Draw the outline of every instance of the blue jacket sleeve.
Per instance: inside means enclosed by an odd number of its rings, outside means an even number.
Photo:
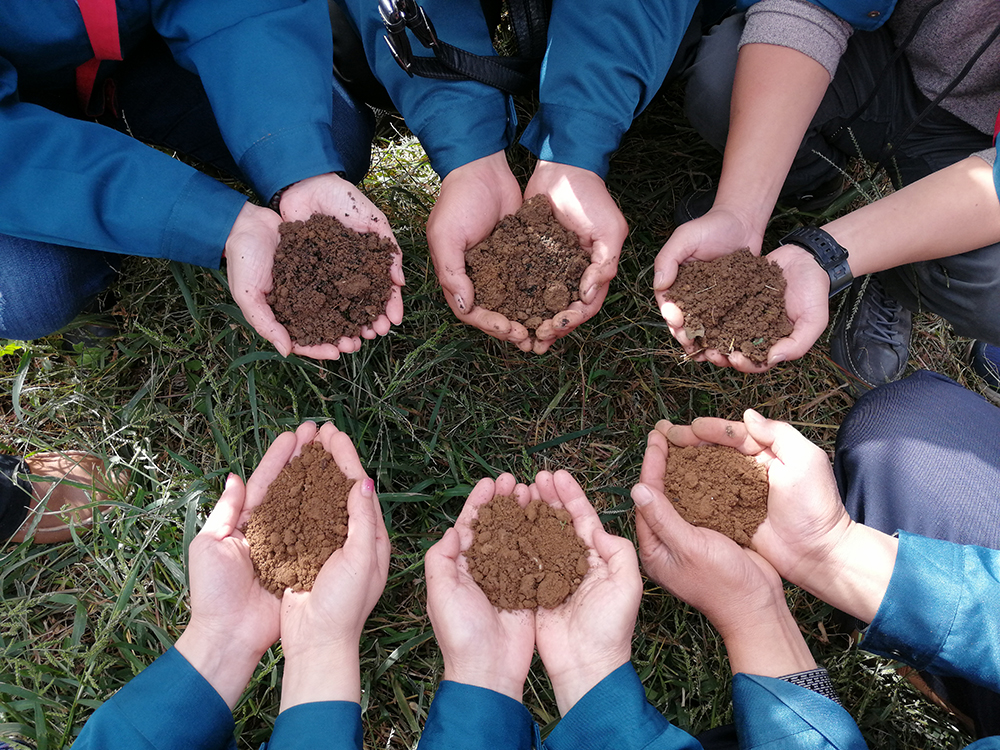
[[[270,740],[260,750],[362,750],[362,729],[360,704],[348,701],[326,701],[296,705],[280,713],[276,721]]]
[[[697,0],[553,0],[546,53],[540,81],[540,107],[521,138],[521,143],[541,159],[585,168],[605,178],[611,157],[635,117],[646,107],[664,80],[697,5]]]
[[[560,721],[548,736],[544,744],[545,750],[700,750],[701,746],[693,737],[673,725],[647,701],[644,689],[631,663],[626,663],[610,674],[588,692]]]
[[[311,176],[345,169],[334,145],[332,115],[332,42],[327,4],[324,0],[154,0],[153,4],[153,26],[167,41],[177,62],[200,75],[227,147],[254,188],[265,201],[291,183]]]
[[[535,725],[527,709],[517,701],[494,691],[457,682],[443,681],[437,689],[418,744],[418,750],[498,750],[498,738],[503,738],[502,750],[530,750],[535,744]]]
[[[0,193],[6,197],[0,216],[0,233],[61,245],[152,257],[160,257],[213,267],[218,266],[226,239],[246,197],[188,166],[125,135],[96,124],[64,117],[41,107],[18,101],[18,73],[8,60],[0,56],[0,165]]]
[[[432,167],[443,178],[457,167],[503,150],[512,143],[516,120],[510,98],[493,87],[473,81],[451,81],[409,76],[399,67],[382,37],[385,30],[378,12],[378,3],[371,0],[337,0],[347,12],[360,34],[371,69],[386,89],[410,130],[416,135],[430,159]],[[478,2],[465,0],[421,0],[420,4],[429,16],[440,40],[478,55],[495,55],[487,25]],[[415,56],[432,56],[408,30],[409,39]]]
[[[775,678],[736,673],[733,682],[733,699],[740,750],[763,748],[771,750],[864,750],[867,746],[854,720],[843,708],[824,696],[809,689]]]
[[[235,749],[233,716],[222,698],[179,652],[172,648],[139,674],[93,713],[73,745],[74,750],[171,750],[175,748],[206,750]]]
[[[918,669],[938,674],[959,676],[1000,693],[1000,551],[936,540],[899,531],[899,549],[887,592],[860,645],[868,651],[903,661]]]

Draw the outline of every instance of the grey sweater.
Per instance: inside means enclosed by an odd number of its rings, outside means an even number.
[[[914,38],[904,51],[918,89],[932,101],[957,75],[972,57],[979,46],[1000,24],[1000,4],[992,0],[946,0],[927,15]],[[833,77],[853,30],[850,25],[832,13],[806,0],[760,0],[747,10],[745,27],[740,44],[767,43],[796,49],[821,63]],[[992,135],[1000,103],[1000,39],[996,39],[980,57],[967,75],[940,104],[942,108],[984,133]],[[932,0],[900,0],[885,26],[898,45],[905,39],[919,13]],[[976,154],[993,163],[995,152],[990,150]]]

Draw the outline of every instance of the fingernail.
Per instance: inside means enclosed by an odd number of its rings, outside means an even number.
[[[366,497],[371,497],[374,493],[374,481],[370,478],[366,477],[362,483],[362,494]]]
[[[635,504],[641,506],[646,506],[653,502],[654,498],[652,493],[649,488],[642,484],[636,484],[631,491],[631,496]]]
[[[459,295],[455,295],[455,299],[456,303],[460,310],[464,312],[466,308],[465,306],[464,299]]]
[[[586,291],[583,296],[583,297],[587,299],[591,299],[596,289],[596,284],[590,286]]]
[[[744,413],[744,418],[746,422],[756,423],[758,424],[764,422],[764,417],[753,409],[747,409]]]
[[[664,272],[658,271],[654,274],[653,287],[655,289],[659,289],[663,282],[664,282],[665,276]]]
[[[782,362],[785,361],[785,354],[779,354],[772,357],[768,360],[769,366],[773,366]]]

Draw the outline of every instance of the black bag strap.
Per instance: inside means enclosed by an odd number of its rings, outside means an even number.
[[[395,60],[408,75],[448,80],[475,80],[510,94],[520,94],[536,86],[543,55],[546,47],[549,12],[548,0],[508,0],[508,7],[517,42],[519,55],[515,57],[477,55],[439,40],[426,11],[413,0],[379,0],[379,11],[388,33],[384,37]],[[432,50],[434,57],[414,56],[407,34],[408,28],[425,48]]]

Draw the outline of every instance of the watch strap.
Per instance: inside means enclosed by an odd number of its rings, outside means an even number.
[[[781,240],[780,244],[796,244],[810,253],[830,277],[830,298],[847,288],[854,280],[848,261],[849,253],[826,231],[814,226],[803,226],[792,230]]]

